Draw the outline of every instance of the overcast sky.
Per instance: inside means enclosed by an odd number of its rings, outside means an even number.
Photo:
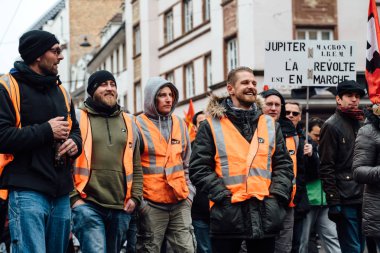
[[[4,73],[8,72],[19,55],[18,50],[18,43],[19,37],[40,19],[51,8],[60,0],[0,0],[0,5],[2,9],[0,31],[0,73]]]

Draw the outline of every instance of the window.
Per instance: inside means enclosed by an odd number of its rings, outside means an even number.
[[[301,40],[333,40],[333,30],[331,29],[297,29],[296,32],[296,39]]]
[[[138,25],[133,28],[134,42],[134,56],[136,56],[140,54],[141,52],[141,44],[140,29],[139,25]]]
[[[128,97],[127,92],[125,95],[124,93],[123,100],[123,109],[124,111],[129,113],[127,104],[128,100],[127,101]]]
[[[122,70],[125,70],[127,65],[127,58],[126,45],[127,44],[123,43],[122,48]]]
[[[195,94],[194,76],[193,69],[193,64],[191,63],[186,65],[185,66],[185,98],[189,98],[194,96]]]
[[[211,54],[209,54],[205,56],[205,62],[204,60],[205,68],[205,91],[207,91],[208,87],[210,87],[212,84],[212,78],[211,61]]]
[[[210,20],[210,0],[203,0],[203,15],[204,21],[206,21]]]
[[[237,67],[238,62],[237,45],[237,38],[235,37],[226,41],[226,52],[227,68],[227,72]]]
[[[135,85],[134,103],[135,104],[134,109],[135,109],[135,113],[138,112],[142,111],[142,93],[141,84],[140,82],[136,82]]]
[[[116,72],[117,74],[121,72],[120,67],[119,60],[120,62],[119,49],[118,47],[116,50]]]
[[[110,57],[111,69],[110,73],[111,71],[111,73],[115,73],[114,68],[114,58],[113,53]]]
[[[163,29],[165,29],[164,34],[165,32],[165,43],[169,43],[169,42],[173,41],[174,37],[173,24],[173,13],[171,9],[170,11],[166,13],[164,19],[165,17],[165,25],[164,23],[165,28]]]
[[[165,79],[170,82],[174,84],[174,72],[172,71],[170,72],[169,72],[165,75]]]
[[[183,14],[184,27],[184,31],[185,33],[191,31],[193,27],[193,17],[192,0],[185,0],[183,1],[184,7],[184,11],[183,9],[184,15]]]

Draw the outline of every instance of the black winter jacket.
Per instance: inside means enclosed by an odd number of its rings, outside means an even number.
[[[296,193],[294,198],[295,210],[295,218],[302,219],[310,209],[308,202],[306,187],[305,178],[305,160],[306,158],[304,154],[305,136],[301,128],[299,127],[296,128],[290,120],[286,118],[280,118],[278,122],[280,123],[282,133],[285,138],[296,136],[298,136],[299,141],[297,151],[297,165],[296,188]]]
[[[365,236],[380,238],[380,211],[379,213],[380,205],[380,121],[378,117],[369,112],[368,114],[366,123],[359,131],[355,144],[353,163],[353,174],[356,181],[361,184],[365,184],[363,200],[363,219],[362,228]]]
[[[68,114],[64,96],[56,83],[57,77],[38,75],[22,62],[15,62],[15,69],[11,69],[11,73],[18,83],[20,88],[20,111],[22,128],[18,129],[15,125],[15,111],[8,94],[4,87],[0,84],[0,153],[14,154],[14,160],[5,167],[0,179],[1,188],[23,188],[38,191],[54,197],[63,195],[69,193],[73,188],[73,182],[71,174],[72,161],[66,156],[66,165],[60,166],[55,166],[55,145],[53,133],[48,121],[58,116],[63,116],[67,117]],[[79,126],[75,116],[75,112],[73,104],[71,104],[71,118],[73,123],[69,138],[72,138],[78,147],[78,155],[80,154],[82,145]]]
[[[311,157],[306,157],[305,162],[305,182],[307,183],[320,179],[320,161],[318,147],[319,145],[308,136],[308,143],[312,145],[312,147],[313,153]]]
[[[214,158],[216,150],[211,129],[207,121],[203,121],[201,124],[195,140],[190,162],[190,178],[195,186],[208,194],[209,199],[216,203],[210,210],[210,236],[217,238],[233,238],[256,239],[275,235],[281,228],[283,219],[285,215],[285,208],[288,204],[291,192],[293,175],[291,158],[287,152],[284,140],[278,124],[276,124],[276,147],[275,152],[272,158],[272,183],[270,187],[270,194],[275,197],[266,198],[262,201],[252,198],[243,202],[231,204],[231,193],[226,187],[222,179],[218,177],[215,171],[215,162]],[[226,115],[245,138],[250,142],[256,129],[259,116],[262,115],[259,103],[256,104],[257,110],[250,110],[248,111],[232,109],[228,103],[226,98],[221,99],[213,97],[208,105],[207,112],[214,117],[219,117]]]
[[[353,179],[352,170],[352,166],[354,150],[354,145],[357,133],[360,127],[360,122],[356,120],[352,119],[345,115],[341,111],[337,110],[324,124],[321,129],[319,151],[321,164],[320,165],[320,172],[323,188],[326,194],[326,198],[328,205],[353,204],[362,204],[362,198],[363,186],[359,184]]]
[[[207,193],[203,192],[198,188],[196,188],[196,193],[194,197],[191,209],[191,215],[193,220],[201,220],[204,222],[209,223],[210,217],[210,213],[209,211],[210,205]],[[191,177],[191,174],[192,170],[189,170],[189,174]],[[194,140],[191,145],[193,150],[193,146]]]

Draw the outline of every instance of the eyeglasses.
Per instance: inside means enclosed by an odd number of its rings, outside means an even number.
[[[282,105],[278,103],[268,102],[264,104],[266,105],[265,106],[269,107],[270,108],[274,107],[273,106],[277,108],[278,108]]]
[[[58,47],[59,48],[52,48],[48,50],[50,51],[56,55],[58,56],[59,55],[62,53],[62,49]]]
[[[300,112],[290,111],[286,111],[286,115],[288,116],[292,114],[292,115],[296,117],[297,116],[301,113]]]

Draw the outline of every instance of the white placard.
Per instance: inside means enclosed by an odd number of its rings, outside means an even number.
[[[333,41],[329,40],[319,41],[293,40],[295,41],[267,41],[265,47],[265,60],[264,83],[275,88],[279,86],[283,87],[286,86],[294,87],[305,86],[335,86],[340,82],[346,79],[352,80],[356,80],[356,68],[355,57],[356,51],[354,42],[340,41]]]

